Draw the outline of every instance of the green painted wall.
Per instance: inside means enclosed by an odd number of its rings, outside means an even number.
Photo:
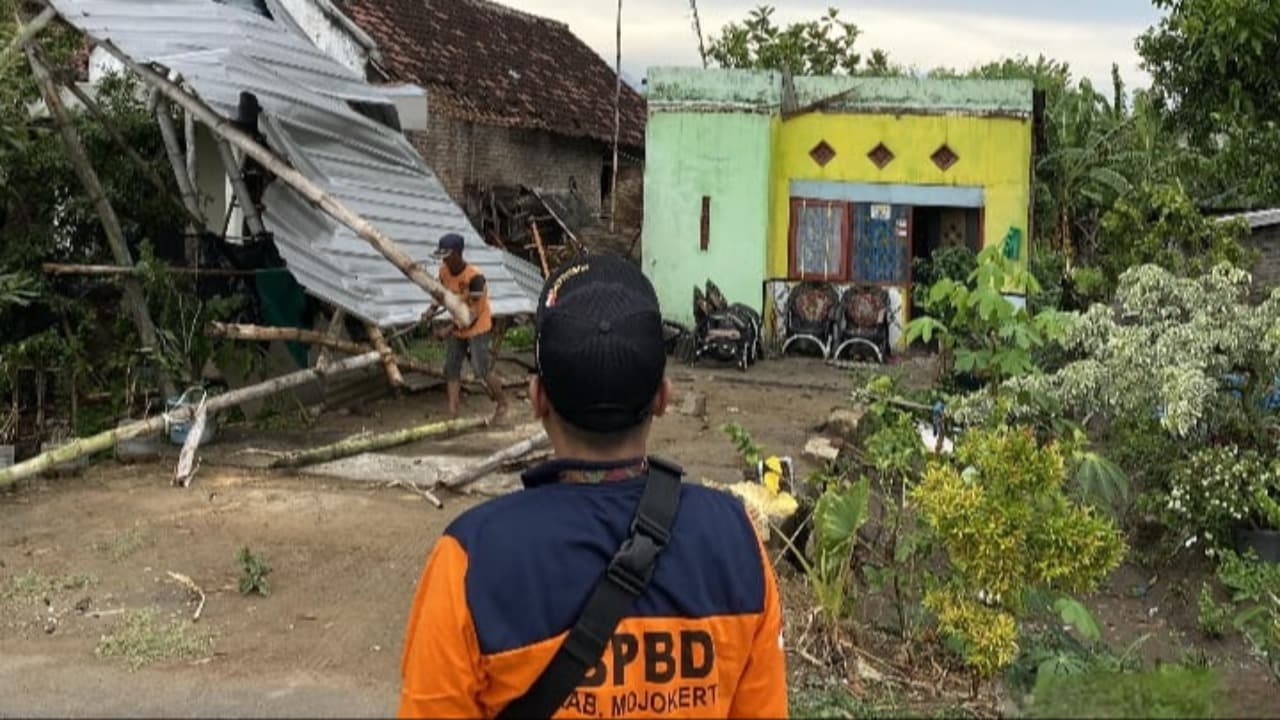
[[[729,113],[661,113],[650,116],[647,131],[645,181],[645,214],[643,232],[643,268],[657,292],[666,318],[692,323],[692,289],[712,279],[731,302],[741,302],[761,310],[768,244],[771,141],[770,116],[763,114]],[[710,197],[709,245],[706,251],[700,249],[703,196]]]

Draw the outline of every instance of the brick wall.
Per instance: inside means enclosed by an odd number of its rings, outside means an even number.
[[[431,115],[427,132],[409,131],[409,139],[440,178],[446,189],[456,202],[465,203],[464,188],[470,182],[484,186],[521,184],[547,190],[569,190],[573,182],[594,213],[599,211],[601,199],[601,178],[606,148],[590,140],[569,139],[542,131],[496,127],[455,120],[441,115]]]
[[[1258,262],[1253,269],[1255,290],[1258,295],[1269,295],[1271,290],[1280,286],[1280,227],[1261,228],[1251,236],[1250,242],[1261,254]]]

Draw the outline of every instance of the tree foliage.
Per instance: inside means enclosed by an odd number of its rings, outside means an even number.
[[[864,70],[861,56],[855,48],[860,31],[856,24],[842,19],[837,8],[831,7],[817,20],[794,22],[783,27],[774,22],[774,6],[762,5],[750,11],[745,21],[726,24],[718,36],[712,37],[707,47],[707,58],[723,68],[788,71],[795,75],[858,74]],[[865,69],[870,74],[887,74],[893,71],[887,52],[875,49]]]

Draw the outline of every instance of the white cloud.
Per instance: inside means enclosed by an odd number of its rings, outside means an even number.
[[[1076,76],[1088,77],[1101,87],[1109,87],[1111,62],[1118,62],[1128,85],[1147,85],[1147,76],[1140,71],[1133,41],[1149,23],[1136,13],[1132,19],[1040,19],[1029,6],[1024,16],[1002,15],[971,11],[898,8],[869,3],[855,9],[845,9],[842,14],[857,23],[864,33],[858,44],[864,55],[877,46],[886,49],[895,61],[926,69],[942,65],[964,68],[1014,55],[1045,56],[1069,62]],[[643,77],[648,67],[659,65],[696,65],[700,62],[687,0],[623,0],[623,71],[634,80]],[[575,33],[612,64],[615,56],[616,5],[612,2],[583,3],[579,0],[504,0],[506,5],[567,22]],[[727,22],[742,19],[756,1],[725,6],[724,2],[700,4],[704,35],[712,34]],[[777,2],[776,22],[816,18],[829,2]]]

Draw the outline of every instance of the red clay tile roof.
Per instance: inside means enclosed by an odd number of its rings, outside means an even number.
[[[415,83],[429,90],[429,112],[491,125],[537,129],[572,137],[585,137],[612,144],[614,125],[615,74],[610,64],[574,35],[566,24],[512,9],[484,0],[342,0],[342,10],[377,41],[383,65],[394,81]],[[643,148],[646,108],[644,97],[623,83],[620,144],[635,148]]]

